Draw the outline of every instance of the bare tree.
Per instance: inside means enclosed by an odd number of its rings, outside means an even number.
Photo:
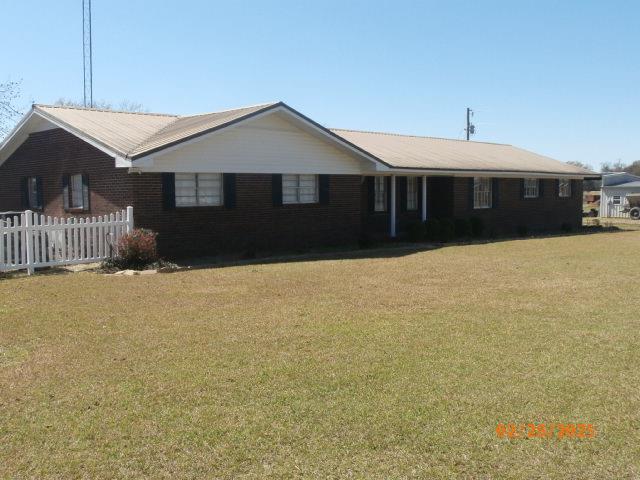
[[[593,170],[593,168],[591,165],[577,161],[568,161],[567,164],[571,165],[585,169],[589,170]]]
[[[626,171],[627,166],[619,159],[617,161],[612,164],[608,162],[602,164],[601,168],[602,172],[608,173],[613,172],[622,172]]]
[[[105,100],[100,100],[95,102],[94,103],[93,108],[103,110],[121,111],[139,113],[144,113],[149,111],[141,103],[124,100],[114,107],[113,103]],[[61,97],[54,104],[58,106],[73,107],[84,108],[83,102]]]
[[[15,123],[21,117],[22,113],[16,104],[17,101],[20,96],[20,81],[8,81],[4,83],[0,83],[0,140],[8,134]]]

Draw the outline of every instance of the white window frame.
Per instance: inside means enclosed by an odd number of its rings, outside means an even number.
[[[615,205],[622,205],[622,196],[620,195],[613,195],[612,198],[612,204]],[[617,202],[616,200],[617,198]]]
[[[175,189],[175,204],[176,208],[202,207],[213,207],[223,205],[224,199],[223,174],[219,173],[203,173],[177,172],[174,179]],[[194,184],[193,195],[179,195],[179,188],[185,188],[179,186],[177,182],[193,180]],[[205,195],[204,193],[206,188],[203,182],[210,181],[213,179],[217,180],[217,189],[211,194]],[[205,198],[213,197],[213,201],[206,201]],[[193,201],[187,201],[183,199],[193,197]]]
[[[539,198],[539,179],[535,178],[524,178],[524,198],[530,199],[531,198]]]
[[[387,184],[386,177],[380,176],[374,176],[374,212],[387,212],[387,196],[388,194],[386,186]]]
[[[27,178],[27,186],[28,204],[29,208],[34,209],[40,209],[44,207],[38,203],[38,199],[42,192],[38,192],[38,177],[32,176]]]
[[[282,204],[310,204],[319,203],[319,174],[282,174]],[[314,179],[311,183],[312,187],[302,185],[304,181],[309,181],[311,176]]]
[[[407,177],[407,202],[406,207],[407,211],[418,211],[418,177],[412,176]]]
[[[559,179],[558,182],[558,196],[563,198],[567,198],[571,196],[571,180],[569,179]]]
[[[492,208],[492,178],[488,177],[474,177],[474,190],[473,194],[474,204],[474,209],[487,209]]]

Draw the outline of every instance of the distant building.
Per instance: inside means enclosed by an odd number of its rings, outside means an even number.
[[[600,204],[600,208],[599,212],[601,217],[629,217],[627,195],[640,194],[640,176],[633,175],[625,172],[616,172],[602,175],[602,182]]]

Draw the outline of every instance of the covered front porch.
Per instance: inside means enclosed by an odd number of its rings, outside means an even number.
[[[366,200],[364,207],[364,228],[368,233],[395,238],[411,223],[420,221],[424,222],[430,218],[451,217],[453,210],[453,177],[418,175],[390,174],[364,177],[364,189],[363,196]]]

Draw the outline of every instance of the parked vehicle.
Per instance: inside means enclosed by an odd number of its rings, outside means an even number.
[[[628,212],[631,219],[638,220],[640,219],[640,194],[633,194],[631,195],[627,195],[626,199],[628,203],[625,207],[625,213]]]

